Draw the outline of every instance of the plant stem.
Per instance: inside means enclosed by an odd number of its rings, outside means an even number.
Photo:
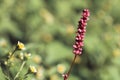
[[[19,70],[16,75],[15,74],[14,80],[16,80],[16,79],[19,75],[23,68],[26,62],[27,61],[23,61],[23,62]]]
[[[68,74],[68,77],[72,69],[74,63],[77,56],[78,55],[75,55],[70,67],[70,68],[67,74]]]
[[[10,80],[8,76],[4,75],[7,80]]]
[[[70,67],[67,73],[63,76],[64,78],[64,80],[67,80],[69,76],[72,69],[74,63],[76,59],[77,55],[75,55]]]
[[[12,51],[12,55],[11,53],[10,58],[15,54],[16,48]]]

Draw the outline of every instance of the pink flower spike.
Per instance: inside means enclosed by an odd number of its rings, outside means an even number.
[[[82,14],[82,18],[80,19],[78,23],[79,23],[78,26],[77,31],[77,35],[75,39],[75,44],[73,46],[73,52],[75,55],[79,55],[82,54],[82,48],[84,45],[84,43],[83,43],[86,31],[87,20],[88,22],[89,18],[88,18],[90,15],[90,13],[88,9],[84,9]],[[81,50],[80,51],[80,49],[81,49]]]
[[[74,64],[77,57],[77,56],[82,54],[82,48],[84,45],[84,41],[83,43],[86,31],[87,20],[88,22],[89,18],[88,18],[90,15],[90,13],[88,9],[84,9],[82,14],[82,18],[80,19],[78,23],[78,27],[76,32],[75,43],[73,45],[73,51],[74,57],[70,67],[67,73],[62,75],[64,80],[68,80],[68,79],[70,75],[71,69],[72,71],[73,64]]]

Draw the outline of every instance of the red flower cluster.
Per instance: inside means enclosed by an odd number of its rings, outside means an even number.
[[[88,9],[84,9],[82,15],[82,17],[79,22],[77,30],[77,34],[75,40],[75,44],[73,46],[74,49],[73,52],[75,55],[80,55],[82,52],[82,46],[84,46],[84,43],[83,43],[86,30],[87,20],[89,20],[89,18],[88,18],[90,15],[90,13]]]

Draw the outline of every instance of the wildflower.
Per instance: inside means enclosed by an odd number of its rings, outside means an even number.
[[[33,57],[33,61],[38,64],[42,62],[42,60],[41,56],[36,55]]]
[[[82,17],[79,22],[77,30],[77,34],[75,40],[75,44],[73,46],[73,50],[74,48],[73,53],[76,55],[80,55],[82,52],[82,48],[84,45],[84,43],[83,42],[86,30],[87,20],[89,20],[89,18],[88,18],[90,15],[90,13],[88,9],[84,9],[82,15]]]
[[[21,50],[25,50],[25,46],[24,45],[22,42],[18,41],[16,48],[16,49]]]
[[[57,71],[62,74],[63,73],[64,73],[66,69],[65,65],[61,64],[58,64],[57,67]]]
[[[15,60],[15,58],[16,57],[12,56],[13,55],[12,52],[9,52],[8,57],[9,60],[7,61],[14,62]]]
[[[27,60],[31,57],[31,53],[25,53],[24,55],[24,59]]]
[[[8,57],[10,60],[11,56],[12,58],[13,56],[17,50],[25,50],[25,47],[23,43],[19,41],[18,42],[15,49],[10,53],[9,53]]]
[[[73,46],[73,52],[75,55],[70,67],[68,72],[65,74],[63,74],[63,76],[64,80],[67,80],[68,78],[74,63],[75,63],[75,61],[78,55],[80,55],[82,52],[82,48],[84,45],[84,43],[83,43],[86,30],[87,20],[89,20],[89,18],[88,18],[90,15],[90,13],[88,9],[84,9],[82,15],[82,17],[79,22],[77,30],[77,34],[75,40],[75,44]]]
[[[59,76],[56,74],[54,74],[50,76],[50,80],[60,80]]]
[[[7,41],[4,39],[0,39],[0,46],[2,47],[6,47],[7,45]]]
[[[4,64],[7,65],[9,63],[6,61],[4,61]]]
[[[113,56],[115,57],[119,57],[120,55],[120,50],[119,49],[115,49],[114,51],[113,49]]]
[[[52,35],[47,33],[48,34],[43,34],[42,36],[43,42],[48,43],[52,41],[53,37]]]
[[[54,18],[52,14],[47,10],[46,9],[42,9],[40,12],[40,14],[46,22],[46,23],[51,24],[54,22]]]
[[[31,73],[37,73],[37,71],[35,67],[36,66],[30,66],[28,72]]]
[[[37,79],[44,80],[45,76],[44,75],[44,70],[43,66],[39,66],[37,70],[36,77]]]
[[[22,60],[24,59],[24,54],[21,52],[18,56],[19,59]]]
[[[8,57],[9,60],[10,58],[11,56],[12,58],[11,54],[12,56],[12,52],[9,52]]]
[[[74,33],[75,31],[74,32],[74,27],[72,25],[68,25],[66,29],[67,34],[70,35]]]

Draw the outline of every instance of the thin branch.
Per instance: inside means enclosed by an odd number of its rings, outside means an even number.
[[[23,68],[26,62],[27,61],[23,61],[23,62],[17,74],[15,75],[14,80],[16,80],[16,79],[19,75]]]
[[[77,56],[78,55],[75,55],[70,67],[70,68],[67,74],[69,76],[70,73],[72,69],[74,63]]]
[[[75,55],[70,67],[67,73],[63,75],[64,79],[65,80],[67,80],[69,76],[73,66],[76,59],[77,55]]]

